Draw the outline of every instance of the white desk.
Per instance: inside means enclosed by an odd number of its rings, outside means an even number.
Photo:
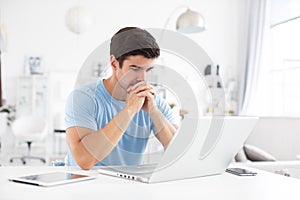
[[[67,170],[78,171],[79,169],[60,167],[0,167],[0,200],[35,200],[33,199],[53,200],[61,199],[66,200],[85,200],[89,199],[122,200],[128,199],[132,200],[136,199],[141,200],[156,199],[154,200],[181,199],[186,200],[195,199],[200,200],[215,199],[222,200],[220,199],[240,200],[249,199],[253,200],[280,199],[300,199],[300,180],[270,173],[254,169],[259,175],[252,177],[240,177],[226,173],[222,175],[212,176],[185,180],[162,183],[154,184],[148,184],[102,175],[98,175],[97,179],[93,180],[51,187],[47,188],[7,181],[7,177],[24,175],[29,173],[46,172],[58,170]],[[89,173],[96,173],[95,169],[86,172]]]

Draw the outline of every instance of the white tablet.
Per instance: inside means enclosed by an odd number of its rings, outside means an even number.
[[[79,181],[90,180],[96,178],[95,176],[91,176],[77,173],[69,172],[50,172],[48,173],[44,173],[28,175],[18,177],[10,178],[9,179],[10,181],[35,185],[39,186],[43,186],[47,187],[52,186],[64,184],[77,182]]]

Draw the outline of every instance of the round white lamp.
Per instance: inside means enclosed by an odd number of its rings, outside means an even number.
[[[72,32],[76,34],[80,34],[86,32],[91,26],[93,24],[93,20],[90,12],[86,9],[80,6],[77,6],[70,8],[67,12],[65,16],[65,22],[68,29]]]
[[[179,32],[184,33],[192,33],[201,32],[205,30],[206,30],[205,25],[205,20],[203,16],[197,12],[189,9],[188,9],[182,14],[181,14],[177,20],[176,26],[176,30]]]

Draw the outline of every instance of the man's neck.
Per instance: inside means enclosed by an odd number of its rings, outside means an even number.
[[[125,90],[119,86],[118,81],[112,77],[109,78],[103,81],[103,83],[105,87],[111,96],[116,99],[121,101],[125,101],[127,96],[127,94]]]

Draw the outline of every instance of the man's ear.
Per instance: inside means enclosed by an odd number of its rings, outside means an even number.
[[[110,59],[110,63],[112,67],[112,68],[114,71],[119,68],[119,63],[113,54],[112,56],[111,54]]]

